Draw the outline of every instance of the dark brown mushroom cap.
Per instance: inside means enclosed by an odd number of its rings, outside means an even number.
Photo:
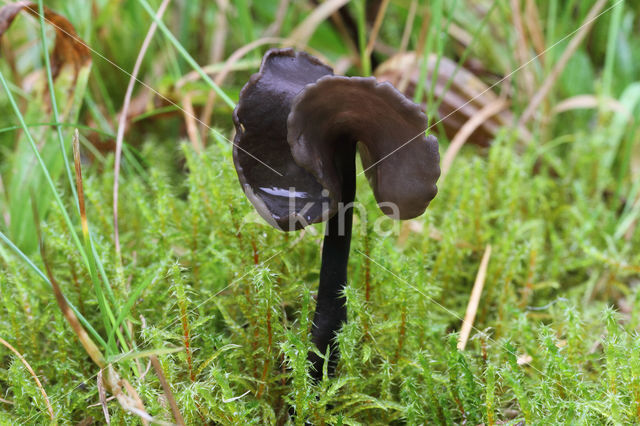
[[[323,205],[325,210],[329,202],[320,184],[313,176],[294,161],[287,140],[287,120],[293,98],[307,85],[326,75],[332,75],[332,70],[310,55],[290,49],[271,49],[265,55],[258,73],[253,75],[240,93],[239,100],[233,116],[236,129],[233,153],[234,162],[243,190],[260,215],[272,225],[284,230],[300,229],[308,223],[322,222]],[[293,220],[298,216],[305,221]]]
[[[426,137],[427,118],[422,112],[420,106],[410,101],[389,83],[377,83],[375,78],[324,76],[304,89],[294,100],[288,119],[288,140],[295,161],[311,173],[329,193],[331,200],[331,212],[335,212],[341,196],[342,178],[335,166],[334,159],[341,152],[341,145],[360,141],[359,149],[365,171],[379,206],[384,213],[397,219],[408,219],[421,215],[437,192],[436,182],[440,174],[438,145],[435,136]]]
[[[422,214],[437,192],[436,183],[440,173],[437,141],[433,136],[425,137],[427,119],[420,108],[388,83],[377,84],[375,78],[333,76],[331,69],[309,55],[288,49],[271,49],[265,55],[259,72],[253,75],[240,94],[240,99],[233,116],[236,129],[233,153],[234,162],[240,182],[247,196],[261,216],[275,227],[289,231],[328,219],[337,211],[343,179],[335,165],[341,155],[353,155],[353,150],[346,147],[359,141],[362,162],[378,203],[384,213],[397,219],[408,219]]]

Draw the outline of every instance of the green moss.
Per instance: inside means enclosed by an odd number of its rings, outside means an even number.
[[[335,377],[315,384],[307,374],[310,329],[319,269],[322,226],[311,227],[304,235],[277,232],[258,218],[237,182],[229,144],[216,136],[208,138],[203,153],[178,140],[183,118],[176,114],[137,121],[126,137],[136,145],[135,154],[125,158],[120,179],[119,225],[123,259],[116,259],[112,215],[113,155],[83,164],[86,205],[97,258],[114,293],[106,302],[123,320],[108,356],[127,350],[156,352],[186,423],[291,424],[475,424],[640,423],[640,343],[637,318],[640,311],[640,231],[632,225],[639,212],[637,174],[638,125],[615,112],[589,110],[545,115],[545,121],[532,126],[533,138],[524,145],[508,128],[500,131],[490,149],[463,147],[426,214],[414,220],[409,233],[385,222],[386,236],[375,231],[381,215],[364,176],[359,176],[357,197],[367,212],[356,216],[346,300],[350,319],[337,338],[342,356]],[[42,381],[60,425],[103,418],[96,378],[98,371],[57,307],[50,287],[5,245],[0,245],[0,336],[17,347]],[[41,225],[48,262],[65,296],[107,342],[113,326],[101,313],[91,276],[61,216],[52,203]],[[133,0],[117,10],[108,2],[95,2],[103,15],[95,22],[78,14],[74,23],[95,48],[130,70],[137,54],[138,44],[151,21]],[[49,421],[44,398],[21,362],[0,345],[0,399],[0,423],[39,424]],[[96,58],[88,93],[94,104],[81,117],[111,135],[112,107],[120,104],[128,78]],[[471,57],[485,59],[487,69],[506,74],[505,63],[513,62],[511,23],[504,25],[509,9],[503,0],[483,25]],[[117,361],[118,372],[133,385],[154,419],[174,421],[159,382],[145,357]],[[181,96],[173,87],[185,67],[159,33],[143,68],[144,78],[173,100]],[[196,14],[210,3],[194,2],[175,23],[185,49],[202,64],[207,63],[210,40],[201,33],[213,33],[216,13]],[[560,98],[585,88],[598,94],[601,58],[582,46],[551,95]],[[460,326],[486,245],[493,246],[484,288],[471,335],[464,352],[456,348]],[[14,150],[14,131],[0,133],[3,181],[27,158],[23,146]],[[333,59],[345,53],[342,34],[326,23],[310,42]],[[251,30],[227,39],[227,55],[247,40],[236,40],[265,32],[276,9],[274,3],[261,8]],[[465,1],[455,7],[443,6],[443,16],[472,33],[478,28]],[[616,49],[639,49],[640,37],[629,30],[635,12],[626,7]],[[548,31],[557,39],[579,24],[563,6],[553,1],[556,26]],[[626,64],[623,81],[613,81],[614,93],[629,91],[620,101],[636,109],[631,82],[639,77],[633,65]],[[231,137],[229,109],[221,103],[214,108],[213,123],[225,137]],[[140,421],[113,400],[107,405],[115,425]],[[403,23],[388,22],[381,29],[382,42],[395,46],[402,33]],[[27,206],[30,195],[2,190],[1,213],[11,219],[10,201],[16,197]],[[232,74],[223,90],[235,97],[252,69]],[[293,29],[310,11],[296,4],[286,16],[285,28]],[[5,97],[0,97],[0,123],[5,127],[17,123]],[[80,228],[71,191],[60,191],[78,233]],[[408,2],[392,2],[390,16],[407,16]],[[171,63],[156,81],[150,71],[158,59]],[[420,9],[409,48],[415,49],[424,10]],[[229,22],[251,19],[252,2],[244,2],[248,9]],[[37,40],[24,21],[20,32],[25,40]],[[43,272],[45,267],[34,248],[27,254]],[[448,57],[457,54],[446,42],[438,45]],[[0,61],[3,76],[16,76]],[[624,56],[616,52],[614,71]],[[198,93],[200,108],[207,93]],[[442,152],[449,142],[441,137]],[[71,13],[72,5],[58,8]]]

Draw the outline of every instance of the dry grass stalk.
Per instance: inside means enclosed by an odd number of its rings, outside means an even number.
[[[182,426],[185,424],[182,416],[173,394],[170,386],[166,379],[161,365],[158,359],[155,355],[150,356],[149,358],[163,389],[165,395],[172,411],[174,419],[177,425]]]
[[[472,44],[473,40],[473,36],[465,29],[454,22],[450,22],[448,29],[448,35],[450,36],[464,47],[466,48]]]
[[[123,139],[126,126],[128,113],[134,88],[144,57],[157,28],[157,24],[154,20],[150,26],[139,52],[131,74],[120,114],[116,138],[116,144],[114,170],[113,205],[114,239],[117,258],[120,259],[120,247],[118,223],[118,201],[119,177]],[[163,0],[156,14],[159,20],[161,19],[170,1],[171,0]]]
[[[192,95],[190,92],[183,95],[182,100],[182,108],[188,136],[191,143],[194,149],[197,153],[201,153],[203,149],[203,144],[200,138],[200,136],[196,122],[195,114],[193,106],[191,99]]]
[[[401,40],[399,50],[400,54],[406,52],[409,41],[410,36],[412,31],[417,9],[417,0],[412,0],[410,5]]]
[[[397,81],[393,82],[400,92],[406,93],[409,88],[409,83],[411,82],[414,89],[420,74],[419,72],[418,61],[420,54],[416,54],[416,52],[423,53],[427,37],[431,17],[429,8],[425,8],[417,43],[414,52],[407,53],[406,56],[395,56],[402,58],[407,58],[407,62],[404,64],[405,68],[398,75],[402,77],[397,79]],[[389,60],[379,66],[376,70],[376,74],[382,71],[384,65],[389,63],[395,58],[390,58]]]
[[[461,329],[458,344],[457,346],[459,350],[464,350],[470,334],[475,318],[486,277],[488,265],[491,254],[491,245],[487,245],[481,261],[480,265],[472,291],[465,315]]]
[[[73,151],[76,180],[76,185],[82,230],[84,236],[89,235],[88,228],[88,223],[86,213],[85,202],[83,188],[83,184],[81,168],[81,164],[79,144],[79,132],[75,128],[73,140]]]
[[[566,66],[569,60],[573,55],[594,24],[596,19],[606,4],[608,0],[598,0],[590,10],[583,23],[574,33],[574,37],[572,38],[548,77],[545,80],[540,88],[535,93],[529,104],[521,116],[518,122],[519,125],[525,125],[531,118],[541,103],[549,93],[551,89],[562,73]]]
[[[216,0],[217,5],[215,31],[213,35],[210,59],[212,63],[218,63],[224,56],[224,52],[228,30],[228,23],[226,15],[229,7],[229,0]]]
[[[540,24],[540,20],[538,8],[534,0],[526,0],[524,17],[527,30],[530,36],[530,39],[540,62],[544,63],[545,39]]]
[[[110,424],[110,417],[107,405],[106,391],[103,379],[103,369],[100,369],[97,375],[97,384],[99,399],[102,409],[105,420],[108,425]]]
[[[605,108],[618,113],[625,115],[628,121],[632,121],[634,117],[627,107],[617,100],[609,97],[600,98],[594,95],[579,95],[565,99],[557,104],[552,108],[552,113],[556,114],[567,111],[578,109]]]
[[[229,0],[217,0],[216,22],[210,58],[211,63],[217,63],[221,61],[224,55],[224,51],[228,30],[226,15],[229,4]],[[207,97],[206,103],[200,118],[200,137],[202,141],[206,141],[208,129],[215,99],[215,91],[210,91]]]
[[[624,237],[626,241],[630,241],[632,238],[634,234],[636,228],[638,224],[638,220],[636,219],[630,224],[626,231],[624,235]]]
[[[87,408],[92,408],[96,407],[101,406],[101,403],[99,402],[87,406]],[[114,397],[116,396],[111,396],[106,398],[106,402],[109,402],[117,398]]]
[[[131,386],[127,380],[121,379],[111,363],[105,369],[107,374],[103,374],[105,388],[113,394],[123,409],[140,417],[141,421],[145,426],[152,422],[160,424],[166,424],[166,423],[154,418],[147,413],[141,400],[135,389]],[[127,394],[122,390],[123,385],[127,391]]]
[[[273,23],[271,24],[265,32],[265,36],[277,36],[279,35],[287,13],[289,9],[290,3],[291,0],[280,0],[277,9]]]
[[[389,0],[382,0],[381,4],[379,8],[372,28],[369,35],[369,39],[367,45],[365,49],[365,55],[370,56],[373,51],[379,32],[381,25],[389,3]]]
[[[148,425],[150,421],[154,421],[148,413],[146,413],[144,405],[139,395],[133,386],[126,380],[122,380],[121,383],[125,388],[133,401],[137,410],[141,413],[147,414],[145,415],[138,414],[141,418],[141,420],[144,426]]]
[[[289,40],[291,44],[298,45],[306,45],[318,26],[328,18],[336,11],[349,2],[349,0],[327,0],[314,9],[291,33]]]
[[[330,18],[333,24],[336,28],[346,46],[348,51],[350,51],[353,57],[356,58],[356,63],[359,58],[360,54],[359,49],[350,33],[348,26],[340,12],[337,11],[331,14]]]
[[[518,68],[522,74],[523,82],[522,86],[528,97],[532,96],[535,89],[535,80],[530,67],[525,66],[529,60],[528,47],[526,42],[527,38],[524,27],[520,7],[520,0],[510,0],[513,17],[513,22],[517,37],[516,38],[516,43],[515,56],[518,62]]]
[[[56,420],[55,419],[54,413],[51,405],[47,395],[40,381],[34,371],[24,357],[10,344],[6,341],[0,337],[0,343],[6,347],[16,355],[32,376],[44,399],[47,407],[48,412],[52,421]],[[2,399],[1,401],[9,404],[13,404],[12,402]]]

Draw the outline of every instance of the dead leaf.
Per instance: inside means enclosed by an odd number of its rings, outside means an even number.
[[[74,67],[76,76],[82,67],[88,64],[91,60],[90,52],[87,46],[78,36],[73,26],[68,19],[44,6],[44,18],[47,23],[53,26],[56,32],[56,38],[54,48],[51,57],[51,61],[53,78],[56,78],[65,64],[69,64]],[[0,9],[0,38],[7,31],[18,14],[22,11],[26,12],[39,19],[38,4],[28,1],[21,1],[16,3],[8,4]]]
[[[452,139],[465,124],[480,111],[488,105],[497,103],[500,98],[490,87],[472,73],[447,57],[441,57],[439,61],[433,96],[435,102],[441,102],[437,112],[439,117],[434,118],[434,123],[441,119],[447,138]],[[379,66],[376,71],[376,77],[381,81],[388,81],[397,86],[405,75],[409,73],[408,86],[404,92],[407,96],[412,97],[420,75],[420,58],[417,58],[414,51],[394,56]],[[488,146],[494,138],[501,127],[510,125],[514,122],[512,113],[505,108],[481,123],[469,136],[468,141],[481,146]],[[425,90],[430,91],[437,60],[437,55],[430,55],[427,65],[428,69]],[[433,130],[436,134],[439,128],[433,125]],[[451,78],[452,82],[448,83]]]
[[[411,233],[422,233],[424,229],[424,223],[414,220],[402,221],[400,233],[397,240],[396,244],[400,247],[404,247]]]
[[[528,354],[524,354],[517,357],[517,364],[520,365],[525,365],[530,364],[533,360],[532,356]]]

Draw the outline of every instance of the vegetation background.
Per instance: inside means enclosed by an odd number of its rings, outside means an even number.
[[[381,0],[377,1],[227,0],[56,0],[25,3],[31,14],[1,0],[0,21],[0,303],[0,424],[140,423],[335,424],[607,424],[640,423],[640,119],[640,2],[633,0]],[[274,46],[292,46],[321,57],[340,73],[394,79],[417,101],[425,102],[448,174],[439,181],[439,193],[425,214],[394,229],[382,238],[369,225],[381,214],[362,175],[356,198],[368,206],[367,217],[356,218],[347,292],[349,319],[338,338],[342,355],[336,377],[314,384],[305,371],[319,265],[322,225],[294,235],[275,231],[259,220],[239,187],[231,159],[232,109],[242,85],[258,69],[262,53]],[[471,299],[479,302],[468,341],[459,335]],[[116,235],[113,182],[119,182]],[[436,113],[446,107],[463,111],[454,117]],[[137,84],[127,91],[138,56]],[[441,98],[447,86],[455,99]],[[75,128],[80,146],[72,149]],[[75,30],[88,49],[71,36]]]

